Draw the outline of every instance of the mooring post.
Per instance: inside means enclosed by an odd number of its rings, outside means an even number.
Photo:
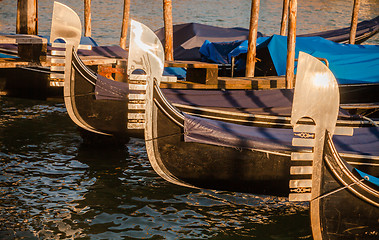
[[[165,60],[169,61],[173,61],[173,32],[172,13],[172,0],[165,0],[163,1],[164,19],[165,39],[165,48],[164,46],[165,52]]]
[[[24,34],[37,35],[38,33],[38,0],[18,0],[17,5],[17,12],[16,33],[19,34]]]
[[[250,23],[249,35],[248,42],[248,49],[246,63],[246,71],[245,73],[246,77],[254,77],[255,64],[256,60],[256,48],[257,34],[258,24],[259,12],[260,0],[252,0],[251,10]]]
[[[287,51],[286,72],[286,88],[290,88],[289,89],[294,87],[294,68],[295,56],[296,34],[296,29],[297,7],[297,0],[290,0],[289,7],[289,25],[288,29],[287,46]]]
[[[123,16],[121,33],[120,42],[120,47],[124,49],[126,49],[126,42],[128,27],[129,20],[130,6],[130,0],[124,0]]]
[[[355,44],[355,40],[357,27],[358,21],[358,15],[360,4],[360,0],[354,0],[354,4],[353,7],[351,23],[350,34],[349,43],[351,44]]]
[[[38,0],[17,0],[17,12],[16,33],[19,34],[38,35]],[[38,63],[46,61],[46,57],[47,47],[46,42],[40,41],[42,42],[24,43],[19,43],[17,48],[18,56],[26,61],[29,61]]]
[[[288,16],[289,0],[283,0],[283,2],[282,17],[281,22],[280,35],[285,36],[286,34],[286,29]]]
[[[84,30],[84,36],[89,37],[91,37],[91,0],[84,0],[84,21],[85,25]]]
[[[128,27],[130,10],[130,0],[124,0],[123,16],[121,33],[120,40],[120,47],[126,50],[126,43]],[[127,77],[128,79],[127,72],[127,61],[122,60],[118,60],[116,65],[116,69],[118,69],[117,73],[115,75],[115,80],[118,81],[123,82],[127,82]]]

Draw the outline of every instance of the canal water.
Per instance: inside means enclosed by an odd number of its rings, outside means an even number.
[[[308,205],[304,203],[291,203],[285,198],[220,191],[188,189],[171,184],[158,177],[149,164],[143,140],[133,139],[126,146],[114,146],[102,144],[89,146],[83,144],[78,130],[68,117],[63,103],[0,97],[0,239],[210,239],[312,239],[309,226]],[[196,22],[226,27],[248,27],[251,0],[185,0],[177,1],[173,0],[174,23]],[[353,0],[298,0],[298,33],[314,32],[349,26]],[[92,36],[102,45],[117,44],[120,35],[122,0],[92,1]],[[156,0],[131,1],[131,17],[155,29],[162,27],[162,1]],[[281,0],[261,1],[259,30],[268,35],[278,33],[280,25]],[[17,0],[0,0],[0,32],[15,32]],[[49,35],[53,1],[39,0],[39,34]],[[360,20],[372,18],[379,13],[379,0],[361,0]],[[83,2],[75,0],[60,1],[70,6],[83,17]],[[379,38],[375,37],[367,44],[379,44]]]

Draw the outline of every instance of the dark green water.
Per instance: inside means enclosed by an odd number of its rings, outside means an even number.
[[[173,185],[158,177],[149,164],[142,140],[132,139],[128,145],[119,147],[84,146],[78,131],[67,115],[63,103],[24,100],[0,97],[0,239],[142,239],[263,239],[311,239],[309,226],[308,205],[288,202],[286,198],[280,198],[239,193],[189,189]],[[226,27],[248,27],[251,0],[182,0],[173,2],[174,23],[197,22]],[[344,0],[325,1],[315,0],[298,0],[298,33],[314,32],[349,26],[352,2]],[[92,1],[92,36],[101,44],[118,44],[120,34],[122,1],[118,0]],[[162,27],[162,1],[161,0],[131,1],[131,17],[155,29]],[[279,33],[282,0],[261,1],[259,30],[266,34]],[[15,32],[17,0],[0,0],[0,32]],[[53,1],[39,0],[39,34],[49,35]],[[361,0],[360,21],[374,17],[379,13],[379,0]],[[83,16],[83,1],[61,0],[66,4]],[[375,36],[368,44],[379,44],[379,37]]]

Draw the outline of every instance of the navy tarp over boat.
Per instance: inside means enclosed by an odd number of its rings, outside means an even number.
[[[199,61],[201,57],[199,50],[206,39],[213,42],[225,42],[239,40],[247,40],[248,38],[249,30],[244,28],[237,27],[233,28],[226,28],[196,23],[187,23],[183,24],[173,25],[173,41],[174,59],[179,60],[188,60]],[[162,42],[164,44],[165,40],[164,35],[164,28],[161,28],[154,32]],[[258,37],[264,36],[260,33],[258,33]]]
[[[339,84],[379,83],[379,73],[378,69],[379,63],[379,45],[360,45],[342,44],[327,40],[320,37],[296,37],[296,59],[300,50],[313,56],[327,59],[329,63],[329,67],[337,79]],[[270,37],[257,38],[257,57],[263,62],[272,61],[278,76],[285,75],[286,67],[286,60],[287,38],[286,36],[275,35]],[[239,45],[225,55],[222,51],[218,51],[219,48],[227,43],[213,43],[208,41],[201,47],[200,51],[209,61],[223,63],[220,59],[230,62],[231,57],[239,57],[243,58],[243,55],[247,53],[247,41],[241,41]],[[268,49],[271,59],[262,59],[263,57],[258,54],[261,49]],[[235,41],[229,44],[235,46]],[[243,62],[240,62],[241,66],[244,66]]]
[[[261,127],[247,126],[198,117],[185,114],[184,128],[185,134],[183,139],[187,142],[195,142],[214,145],[230,147],[250,149],[264,149],[274,151],[291,151],[296,150],[292,145],[293,129],[263,128]],[[379,129],[376,127],[368,127],[366,128],[355,128],[353,136],[333,136],[333,141],[339,153],[353,154],[357,154],[369,156],[379,156]]]
[[[190,106],[196,106],[216,108],[221,109],[228,108],[228,111],[234,111],[253,114],[279,116],[290,116],[292,111],[293,89],[282,89],[260,90],[199,90],[165,89],[161,89],[167,99],[172,103],[180,104]],[[346,118],[352,118],[354,117],[341,109],[339,113],[339,117]]]
[[[171,89],[161,89],[168,100],[172,103],[180,104],[190,106],[197,106],[224,109],[226,108],[230,111],[234,111],[238,112],[264,115],[289,116],[291,115],[293,95],[293,89],[254,90],[193,90]],[[113,81],[99,75],[98,74],[95,89],[96,95],[96,99],[120,100],[125,100],[125,97],[129,91],[127,83]],[[348,114],[345,110],[340,109],[339,118],[352,119],[358,116]]]
[[[239,27],[229,28],[218,27],[204,24],[194,23],[186,23],[184,24],[178,24],[173,26],[173,41],[174,59],[179,60],[188,60],[199,61],[201,60],[201,56],[198,51],[206,39],[207,41],[214,42],[227,42],[239,40],[248,40],[249,29]],[[357,26],[356,43],[362,42],[379,31],[379,15],[378,17],[360,22]],[[346,28],[298,35],[299,37],[306,36],[306,37],[319,36],[335,42],[345,42],[349,40],[350,27],[346,27]],[[164,35],[164,28],[161,28],[155,31],[156,34],[164,45],[165,40]],[[264,36],[262,33],[258,32],[258,38]]]

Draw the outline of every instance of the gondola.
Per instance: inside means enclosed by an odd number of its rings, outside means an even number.
[[[78,15],[70,8],[62,4],[55,4],[52,25],[52,30],[50,38],[53,43],[52,46],[60,49],[59,54],[64,56],[58,56],[51,61],[62,64],[57,69],[62,72],[65,80],[64,89],[64,99],[67,112],[76,125],[85,130],[83,134],[95,133],[99,135],[112,136],[126,142],[132,134],[131,130],[127,133],[126,123],[127,115],[127,98],[128,84],[111,80],[104,77],[94,72],[83,63],[77,53],[81,34],[80,35],[81,24]],[[113,87],[105,89],[103,86],[111,83]],[[64,44],[54,42],[58,39],[64,41]],[[107,98],[102,98],[104,92],[106,92]],[[91,135],[90,138],[92,138],[97,135]]]
[[[139,83],[144,80],[144,75],[135,75],[130,72],[132,67],[128,66],[129,83],[115,82],[92,72],[82,63],[75,50],[70,54],[69,49],[66,57],[65,102],[69,115],[77,125],[86,130],[107,135],[125,135],[143,137],[144,107],[144,87],[133,83]],[[200,91],[164,89],[164,92],[175,106],[184,111],[193,115],[204,116],[225,121],[249,125],[284,128],[290,128],[289,117],[291,109],[292,90],[248,91],[244,90],[229,92],[220,90],[207,92],[208,99],[202,105],[196,106],[196,101],[200,100],[198,95],[204,93]],[[361,126],[371,126],[371,122],[360,118],[352,120],[350,115],[341,112],[341,118],[338,125]],[[131,34],[129,57],[129,63],[136,56],[144,51],[138,45],[138,39],[135,34]],[[150,41],[158,43],[158,38],[152,33]],[[243,102],[239,105],[232,105],[236,98]],[[211,101],[227,105],[208,105]],[[72,11],[66,6],[65,11]],[[255,106],[251,105],[256,102]]]
[[[151,49],[138,59],[135,55],[131,65],[135,64],[145,71],[148,77],[146,95],[145,143],[151,165],[160,176],[168,181],[182,186],[246,192],[279,195],[286,195],[289,191],[288,181],[290,176],[291,153],[301,150],[291,145],[293,130],[244,126],[183,114],[170,104],[160,89],[158,83],[163,70],[159,67],[164,59],[158,57],[164,51],[156,47],[155,52]],[[373,173],[379,171],[375,164],[370,164],[368,158],[375,159],[378,153],[374,153],[375,148],[368,143],[364,145],[372,150],[371,155],[362,155],[357,152],[346,153],[352,162],[364,165]],[[369,136],[370,128],[359,128],[355,134],[355,141],[361,134],[368,138],[378,139],[378,132]],[[307,58],[308,60],[299,60],[299,73],[306,70],[301,70],[301,65],[309,66],[320,65],[332,74],[324,65],[316,60],[316,64]],[[355,149],[353,142],[348,142],[348,138],[339,136],[340,148],[344,149],[343,145]],[[139,33],[143,31],[141,24],[132,25],[132,32],[135,27]]]
[[[295,135],[292,142],[294,146],[304,147],[304,150],[291,153],[291,179],[289,183],[290,190],[289,201],[310,201],[310,215],[313,239],[318,240],[353,239],[379,239],[379,183],[378,172],[370,174],[352,166],[343,158],[336,139],[333,135],[336,129],[336,121],[338,112],[339,98],[338,88],[335,83],[324,84],[328,94],[326,99],[306,91],[308,87],[306,82],[300,82],[296,88],[291,121],[294,128]],[[304,117],[313,120],[313,125],[305,125],[299,122]],[[373,147],[379,147],[379,140],[375,139]]]
[[[311,224],[313,235],[313,239],[326,239],[330,240],[341,239],[356,239],[373,240],[379,238],[379,234],[378,229],[379,225],[378,221],[379,217],[379,179],[373,176],[367,174],[353,167],[344,160],[337,151],[331,138],[328,132],[326,136],[322,162],[318,165],[313,167],[320,168],[318,177],[311,177],[318,180],[319,191],[315,196],[310,199],[310,208]],[[312,179],[312,189],[315,184]]]

